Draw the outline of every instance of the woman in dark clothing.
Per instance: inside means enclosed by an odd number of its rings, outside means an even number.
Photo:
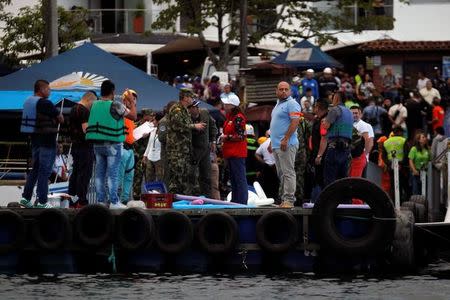
[[[223,101],[226,114],[226,120],[223,129],[223,133],[220,137],[223,143],[222,150],[224,159],[225,159],[230,171],[230,178],[232,189],[232,202],[244,204],[247,204],[248,196],[248,189],[246,177],[246,173],[245,160],[247,156],[247,144],[245,132],[246,119],[239,107],[240,101],[237,95],[230,95],[229,97],[221,99]]]

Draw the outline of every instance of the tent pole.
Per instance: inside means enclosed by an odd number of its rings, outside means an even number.
[[[150,52],[148,52],[146,56],[147,56],[147,73],[148,75],[152,75],[151,69],[152,61],[152,53]]]

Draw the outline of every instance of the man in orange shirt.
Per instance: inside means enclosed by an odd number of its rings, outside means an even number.
[[[119,186],[121,189],[120,197],[120,201],[125,204],[129,201],[132,189],[134,177],[134,166],[135,162],[134,157],[134,139],[133,134],[135,127],[134,121],[130,118],[124,117],[124,123],[126,132],[125,140],[123,144],[120,167],[119,172]],[[137,99],[137,94],[134,90],[128,89],[123,93],[122,98],[123,100],[127,99],[129,103],[136,105]]]
[[[438,98],[436,96],[433,100],[432,105],[433,105],[432,116],[432,125],[433,133],[435,132],[436,128],[445,126],[444,125],[444,117],[445,113],[443,108],[440,105],[440,101],[442,101]]]

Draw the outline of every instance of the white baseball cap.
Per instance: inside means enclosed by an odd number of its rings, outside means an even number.
[[[332,72],[331,68],[327,67],[323,70],[323,73],[330,74],[332,74]]]
[[[307,69],[306,73],[314,73],[314,70],[312,69]]]
[[[296,76],[292,78],[292,82],[295,83],[301,82],[299,81],[301,80],[300,77]]]
[[[221,100],[223,103],[224,104],[230,104],[235,106],[239,106],[240,104],[240,100],[238,96],[234,94],[232,94],[225,97],[221,98]]]
[[[250,124],[246,124],[246,129],[245,131],[246,135],[255,135],[254,132],[254,127]]]

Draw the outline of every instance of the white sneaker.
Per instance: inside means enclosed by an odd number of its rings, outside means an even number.
[[[42,208],[46,209],[53,208],[55,207],[51,205],[51,204],[47,202],[44,204],[38,203],[36,206],[36,208]]]
[[[113,204],[111,203],[109,207],[111,209],[127,209],[128,207],[119,201],[117,203]]]

